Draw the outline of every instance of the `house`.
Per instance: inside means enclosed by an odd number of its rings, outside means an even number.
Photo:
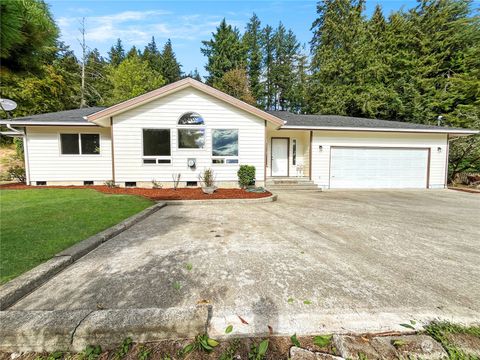
[[[0,121],[15,133],[24,137],[27,183],[33,185],[78,185],[101,184],[111,179],[121,186],[152,187],[152,179],[169,188],[180,173],[180,186],[197,186],[200,173],[206,168],[213,168],[219,187],[237,187],[237,170],[242,163],[256,166],[256,185],[264,185],[267,179],[299,177],[310,180],[320,188],[445,188],[446,182],[449,141],[454,138],[474,134],[478,131],[381,120],[324,115],[300,115],[279,111],[266,112],[197,81],[187,78],[107,108],[95,107],[22,117]]]

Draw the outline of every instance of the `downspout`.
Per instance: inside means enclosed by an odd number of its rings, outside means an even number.
[[[113,117],[110,117],[110,123],[111,129],[110,133],[111,137],[111,154],[112,172],[112,180],[114,184],[115,182],[115,167],[114,148],[114,143],[113,124]]]
[[[450,139],[449,138],[449,134],[447,134],[446,149],[446,155],[445,172],[445,181],[444,188],[448,188],[448,179],[449,161],[449,143]]]
[[[24,128],[23,143],[24,157],[25,167],[26,181],[26,185],[31,185],[30,182],[30,173],[29,160],[27,140],[27,129],[26,127]]]

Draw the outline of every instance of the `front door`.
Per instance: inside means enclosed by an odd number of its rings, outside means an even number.
[[[271,164],[272,162],[271,171],[271,176],[289,176],[288,169],[288,160],[289,138],[272,138],[271,151]]]

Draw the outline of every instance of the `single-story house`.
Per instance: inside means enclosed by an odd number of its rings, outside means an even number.
[[[121,186],[152,187],[152,180],[170,188],[180,174],[179,186],[197,186],[200,173],[206,168],[213,168],[219,187],[237,187],[237,170],[242,163],[256,167],[256,184],[262,186],[270,178],[304,177],[323,189],[344,188],[442,188],[446,187],[449,141],[456,137],[474,134],[479,131],[382,120],[325,115],[301,115],[280,111],[263,111],[200,82],[187,78],[107,108],[95,107],[22,117],[0,121],[11,129],[10,134],[24,136],[26,172],[27,183],[31,185],[96,185],[111,180]]]

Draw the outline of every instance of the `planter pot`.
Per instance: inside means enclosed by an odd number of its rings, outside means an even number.
[[[202,191],[206,194],[213,194],[217,188],[216,186],[212,186],[210,187],[202,187]]]

